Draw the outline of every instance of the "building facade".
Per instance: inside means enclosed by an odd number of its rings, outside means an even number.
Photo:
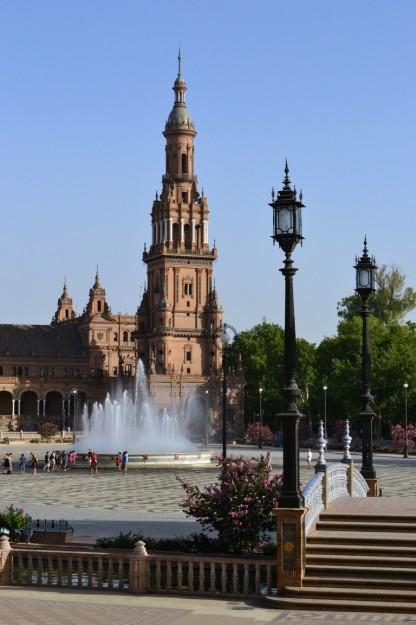
[[[187,108],[185,97],[187,86],[181,74],[181,60],[179,55],[178,75],[173,85],[174,103],[164,129],[166,162],[160,195],[156,193],[151,212],[151,245],[143,252],[143,260],[147,267],[147,284],[136,315],[112,315],[98,273],[89,294],[87,306],[81,315],[76,315],[65,283],[51,326],[24,326],[0,325],[0,429],[11,422],[16,427],[35,427],[39,419],[48,417],[63,422],[73,414],[72,392],[75,388],[82,403],[102,400],[118,378],[126,385],[134,378],[137,358],[141,359],[148,374],[150,389],[160,408],[174,409],[182,419],[192,420],[195,437],[207,439],[219,431],[222,406],[222,342],[223,312],[218,300],[213,277],[213,265],[218,253],[215,244],[211,247],[209,239],[209,212],[207,196],[199,192],[195,170],[195,127]],[[243,421],[243,381],[241,375],[229,375],[228,402],[230,430],[240,431]]]

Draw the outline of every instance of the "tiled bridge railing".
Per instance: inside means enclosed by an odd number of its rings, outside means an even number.
[[[129,591],[135,593],[153,592],[213,596],[256,596],[277,587],[276,572],[276,562],[274,558],[244,558],[209,555],[161,554],[148,555],[143,542],[139,541],[131,553],[101,551],[89,549],[29,546],[19,544],[11,546],[4,535],[0,540],[0,584],[58,587],[115,591]]]

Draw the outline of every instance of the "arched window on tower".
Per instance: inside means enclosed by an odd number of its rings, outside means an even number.
[[[188,158],[187,154],[183,153],[181,156],[181,163],[182,173],[188,173]]]
[[[174,223],[173,226],[173,245],[174,247],[178,247],[180,240],[180,234],[179,225],[178,223]]]
[[[123,333],[123,342],[128,342],[128,333],[129,332],[125,331]]]
[[[184,227],[185,247],[185,249],[191,249],[192,245],[192,235],[191,226],[187,223]]]
[[[202,230],[200,225],[196,225],[195,229],[195,233],[196,243],[197,248],[200,248],[202,244]]]
[[[102,311],[102,304],[100,300],[98,300],[97,303],[97,311],[100,312]]]

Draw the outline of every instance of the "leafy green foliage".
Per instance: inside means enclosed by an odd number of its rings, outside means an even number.
[[[405,287],[406,275],[398,268],[392,265],[389,269],[386,265],[382,265],[376,272],[376,283],[377,289],[374,295],[369,299],[369,305],[371,313],[378,319],[386,324],[401,323],[407,314],[416,308],[416,291],[410,287]],[[361,307],[361,300],[357,294],[353,294],[342,299],[338,304],[338,314],[340,318],[348,320],[355,316],[359,315]]]

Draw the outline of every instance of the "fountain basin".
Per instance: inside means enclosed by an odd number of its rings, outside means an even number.
[[[149,467],[153,468],[157,467],[162,468],[173,468],[181,466],[196,467],[206,466],[204,467],[214,466],[212,459],[212,454],[209,452],[197,452],[159,453],[139,454],[129,453],[128,470],[133,469],[140,469]],[[106,454],[98,452],[98,469],[111,469],[116,470],[116,467],[114,458],[115,454]],[[86,453],[79,452],[74,469],[90,468],[87,460],[83,460],[84,456],[86,459]]]

